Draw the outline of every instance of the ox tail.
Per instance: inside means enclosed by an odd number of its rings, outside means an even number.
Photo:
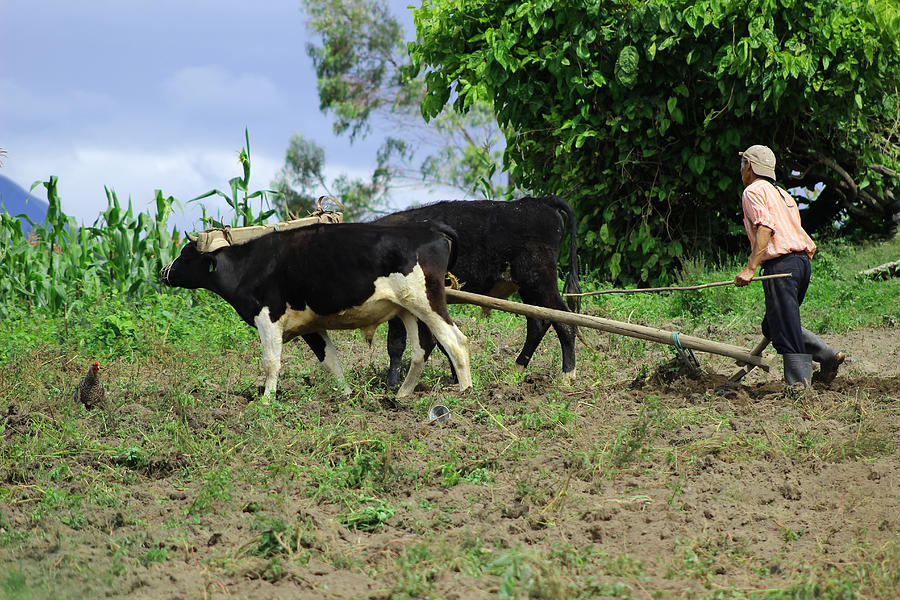
[[[575,213],[572,207],[563,199],[554,195],[546,196],[546,199],[550,203],[565,216],[565,219],[568,223],[569,234],[570,238],[569,242],[569,272],[566,278],[563,290],[565,294],[579,294],[582,292],[578,278],[579,266],[577,252],[577,225]],[[568,297],[566,302],[570,310],[574,312],[580,312],[581,306],[581,301],[580,297]]]
[[[445,223],[438,221],[430,221],[430,224],[439,232],[447,238],[450,243],[450,253],[448,259],[447,270],[450,271],[455,265],[457,259],[458,243],[458,236],[455,230]]]

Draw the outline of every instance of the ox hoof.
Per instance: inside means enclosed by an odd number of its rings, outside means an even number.
[[[562,372],[562,381],[567,385],[573,384],[576,378],[576,370],[574,369],[567,372]]]
[[[388,387],[394,387],[400,385],[401,381],[399,368],[396,370],[388,370],[385,380]]]
[[[415,393],[417,389],[420,391],[424,391],[427,389],[418,382],[410,386],[401,385],[396,393],[395,398],[397,399],[406,398],[411,396]]]
[[[514,363],[514,366],[515,372],[520,373],[524,373],[526,369],[526,366],[518,363]]]

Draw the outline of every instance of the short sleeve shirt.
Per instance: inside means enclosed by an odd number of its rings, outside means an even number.
[[[755,243],[758,226],[765,226],[772,230],[773,234],[762,257],[762,262],[793,252],[805,252],[811,259],[816,249],[816,245],[802,227],[798,208],[796,202],[786,191],[763,179],[756,179],[744,189],[742,196],[743,220],[751,245]]]

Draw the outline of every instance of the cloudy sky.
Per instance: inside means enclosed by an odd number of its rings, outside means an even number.
[[[349,140],[332,135],[332,119],[319,112],[314,71],[305,50],[307,34],[299,0],[129,0],[0,0],[0,147],[8,152],[1,173],[28,189],[33,182],[57,175],[64,211],[90,223],[106,205],[104,185],[114,190],[123,202],[130,197],[139,210],[149,205],[157,188],[183,202],[214,188],[227,189],[227,180],[241,173],[236,157],[244,142],[244,127],[250,132],[252,167],[251,189],[265,188],[281,166],[291,133],[298,132],[323,146],[330,174],[369,175],[380,138],[350,145]],[[390,0],[392,10],[413,37],[409,0]]]

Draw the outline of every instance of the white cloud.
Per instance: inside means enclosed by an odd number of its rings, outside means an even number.
[[[105,114],[114,111],[117,107],[112,97],[103,93],[72,89],[58,91],[53,94],[41,93],[7,78],[0,78],[0,114],[6,122],[21,125],[21,121],[58,121],[77,115],[92,114],[90,115]]]
[[[164,195],[173,196],[181,203],[184,214],[173,218],[180,229],[195,229],[199,227],[200,210],[198,204],[186,202],[215,188],[230,195],[228,180],[242,174],[237,158],[238,151],[226,151],[212,147],[181,148],[161,151],[153,151],[81,145],[70,150],[58,149],[52,154],[42,154],[33,158],[11,155],[6,163],[3,173],[26,188],[36,181],[48,179],[50,175],[56,175],[63,211],[84,223],[92,223],[107,206],[104,186],[115,192],[121,205],[126,206],[130,197],[136,212],[154,210],[155,189],[161,189]],[[252,150],[250,191],[267,188],[283,164],[282,157]],[[374,167],[331,163],[325,168],[325,176],[329,182],[340,175],[368,180]],[[215,196],[202,200],[211,216],[230,214],[230,209],[222,198]],[[34,189],[35,196],[46,198],[44,187]]]
[[[83,222],[91,223],[107,205],[104,186],[115,192],[121,204],[126,205],[130,196],[136,211],[143,211],[152,206],[156,189],[161,189],[166,196],[173,196],[181,202],[186,212],[199,213],[186,201],[215,188],[229,194],[228,179],[242,174],[236,152],[227,152],[212,148],[181,149],[158,152],[142,150],[80,146],[71,150],[24,160],[11,156],[3,173],[27,188],[35,181],[48,179],[50,175],[58,176],[58,187],[64,212]],[[251,190],[266,188],[280,165],[275,158],[255,153],[252,157]],[[223,200],[212,198],[204,201],[213,214],[218,208],[224,211],[227,207]],[[44,188],[36,188],[35,193],[39,193]]]
[[[192,66],[182,68],[162,83],[165,99],[176,109],[192,111],[199,110],[236,110],[242,113],[249,111],[257,112],[286,109],[287,102],[274,83],[267,76],[251,73],[233,74],[219,66]]]

